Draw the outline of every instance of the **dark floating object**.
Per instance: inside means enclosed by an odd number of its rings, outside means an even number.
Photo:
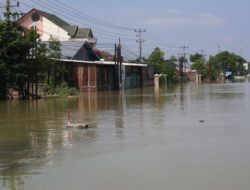
[[[200,123],[205,123],[205,120],[199,120]]]

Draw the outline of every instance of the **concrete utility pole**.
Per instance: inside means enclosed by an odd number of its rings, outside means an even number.
[[[180,47],[183,51],[183,52],[181,55],[182,58],[183,56],[183,60],[181,57],[180,63],[180,71],[182,74],[183,76],[183,64],[184,62],[185,73],[186,75],[186,67],[187,61],[186,56],[189,54],[186,53],[186,49],[188,49],[188,45],[187,47],[184,43],[184,45]]]
[[[119,37],[119,42],[118,46],[116,43],[115,46],[115,54],[114,59],[116,67],[117,79],[116,83],[116,87],[117,89],[121,89],[122,85],[122,65],[123,59],[121,50],[122,48],[120,40],[120,39]]]
[[[221,46],[219,45],[218,44],[217,49],[218,53],[217,51],[218,55],[221,51]]]
[[[146,32],[146,30],[144,29],[138,29],[133,31],[139,34],[136,36],[140,39],[137,40],[137,43],[139,43],[139,62],[142,63],[142,43],[146,42],[145,41],[142,37],[142,34]]]
[[[19,7],[19,1],[17,1],[16,5],[11,5],[11,4],[10,0],[6,0],[6,5],[4,6],[0,6],[0,8],[5,8],[5,10],[4,15],[6,20],[10,20],[11,18],[12,17],[15,21],[16,17],[17,19],[19,15],[20,15],[22,14],[15,12],[11,12],[11,8],[18,7]]]
[[[205,60],[205,58],[207,55],[206,56],[205,51],[206,50],[202,49],[200,51],[201,54],[203,59]]]

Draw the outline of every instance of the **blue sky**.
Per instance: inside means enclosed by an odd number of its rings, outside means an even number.
[[[102,21],[129,28],[140,28],[148,30],[143,35],[145,42],[143,45],[143,53],[145,56],[149,55],[153,48],[158,46],[166,53],[166,57],[173,55],[177,55],[182,52],[180,48],[174,48],[171,46],[183,46],[184,43],[189,47],[187,51],[190,54],[204,50],[205,54],[211,55],[224,50],[237,53],[250,60],[250,49],[248,45],[250,42],[250,22],[248,21],[250,17],[250,0],[244,0],[190,0],[186,1],[182,0],[105,0],[86,0],[82,1],[78,0],[38,0],[20,0],[21,5],[20,10],[26,11],[33,7],[39,8],[48,12],[52,12],[74,24],[77,24],[84,27],[91,27],[100,44],[111,44],[118,41],[118,36],[121,36],[121,41],[129,52],[126,54],[133,56],[138,53],[138,45],[136,42],[136,33],[131,30],[121,30],[114,27],[110,27],[102,22],[96,21],[88,22],[90,18],[84,17],[83,12]],[[63,5],[65,4],[82,12],[74,17],[74,12]],[[60,2],[65,3],[58,6],[55,5]],[[5,1],[1,0],[1,4]]]

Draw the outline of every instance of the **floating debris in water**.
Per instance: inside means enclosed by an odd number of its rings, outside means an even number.
[[[200,123],[205,123],[205,120],[199,120]]]

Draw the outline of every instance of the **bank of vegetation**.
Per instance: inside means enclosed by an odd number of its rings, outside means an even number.
[[[76,90],[70,88],[63,82],[63,78],[66,71],[65,66],[57,61],[61,56],[60,42],[52,38],[46,44],[41,41],[35,29],[28,30],[19,25],[18,22],[7,20],[5,21],[0,21],[0,99],[12,98],[12,91],[17,91],[21,99],[39,98],[38,93],[38,84],[41,83],[45,84],[45,88],[47,91],[47,95],[68,95],[66,94],[72,95],[76,93]]]
[[[212,56],[211,55],[207,61],[204,56],[200,53],[196,53],[190,56],[191,70],[196,71],[197,74],[202,76],[202,81],[209,81],[213,82],[216,81],[220,81],[222,77],[224,78],[229,72],[228,76],[232,79],[237,76],[243,76],[249,74],[249,66],[247,70],[244,64],[249,64],[244,58],[239,55],[226,51],[224,51]],[[185,64],[188,60],[184,57],[177,58],[173,56],[167,60],[164,57],[164,52],[159,48],[155,48],[154,50],[146,61],[150,64],[152,64],[156,73],[166,78],[168,82],[176,83],[179,82],[184,82],[188,80],[188,73],[183,73],[183,70],[185,70]]]
[[[244,65],[244,64],[248,64],[246,60],[242,57],[241,56],[234,53],[231,53],[227,51],[224,51],[219,53],[214,56],[210,56],[208,60],[205,59],[202,54],[197,53],[193,55],[190,56],[190,59],[192,63],[193,63],[191,67],[192,69],[197,71],[198,74],[202,75],[202,80],[213,81],[219,81],[221,78],[221,76],[226,77],[228,72],[228,78],[229,76],[232,80],[234,76],[242,76],[246,75],[250,72],[249,71]]]

